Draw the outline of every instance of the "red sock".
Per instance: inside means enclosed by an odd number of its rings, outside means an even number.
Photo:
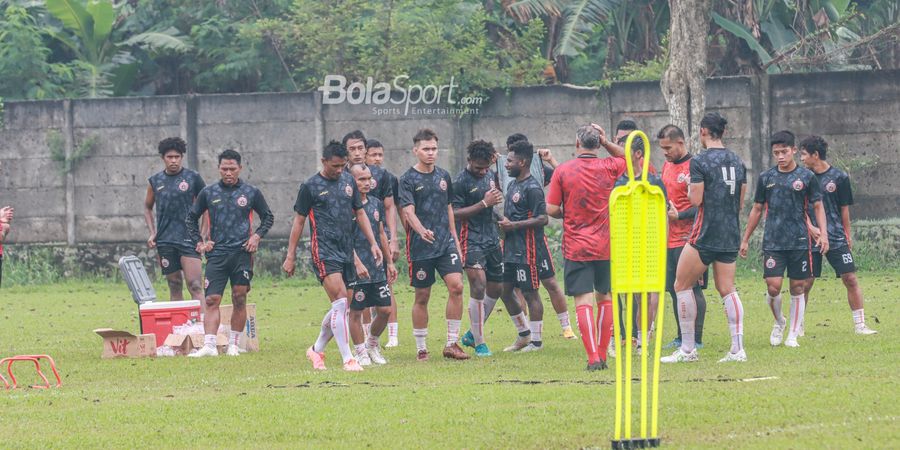
[[[588,357],[588,363],[590,364],[598,361],[600,358],[597,347],[596,332],[595,324],[593,314],[593,305],[580,305],[576,307],[577,321],[583,344]]]
[[[610,340],[613,333],[613,323],[612,304],[610,300],[605,300],[600,303],[599,307],[600,311],[598,319],[599,324],[600,336],[598,347],[599,357],[605,361],[607,360],[607,351]]]

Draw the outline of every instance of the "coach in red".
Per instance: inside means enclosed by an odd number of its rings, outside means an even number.
[[[579,329],[588,358],[588,370],[606,370],[607,347],[611,336],[612,317],[610,292],[609,199],[617,178],[623,174],[626,168],[623,149],[607,139],[604,131],[599,125],[591,124],[578,127],[576,138],[576,157],[558,166],[550,182],[547,197],[547,212],[551,217],[562,218],[564,229],[562,246],[565,260],[565,273],[564,278],[566,295],[574,296]],[[593,306],[595,294],[600,310],[595,322]],[[598,154],[601,146],[613,157],[601,159]]]

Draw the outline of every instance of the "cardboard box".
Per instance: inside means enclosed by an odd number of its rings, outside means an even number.
[[[168,346],[174,349],[177,355],[186,355],[194,350],[203,346],[205,338],[203,334],[182,335],[176,334],[169,334],[164,341],[164,345]],[[216,339],[219,352],[224,353],[228,338],[226,334],[218,333]]]
[[[143,357],[156,357],[156,339],[155,334],[142,334],[137,336],[129,332],[107,328],[101,328],[93,331],[103,338],[103,347],[102,358],[128,357],[132,358]]]
[[[240,348],[249,352],[259,351],[259,340],[257,331],[258,327],[255,304],[246,304],[247,320],[240,337],[239,346]],[[225,325],[229,327],[233,309],[233,305],[220,305],[220,323]]]

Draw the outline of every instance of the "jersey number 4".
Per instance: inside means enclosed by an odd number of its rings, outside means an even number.
[[[736,186],[736,180],[735,169],[732,165],[728,167],[721,167],[722,171],[723,180],[726,185],[730,187],[730,194],[733,195],[735,194]]]

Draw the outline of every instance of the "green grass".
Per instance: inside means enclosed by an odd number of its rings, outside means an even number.
[[[416,363],[409,319],[410,288],[398,287],[401,307],[401,347],[386,352],[390,365],[350,375],[337,368],[338,353],[333,343],[327,348],[330,371],[314,373],[302,353],[316,337],[327,304],[316,283],[267,279],[256,282],[249,299],[257,305],[262,352],[234,358],[160,358],[100,360],[101,340],[90,330],[106,326],[137,331],[136,310],[124,284],[75,282],[42,286],[22,286],[0,290],[3,308],[0,332],[0,355],[51,353],[59,364],[65,386],[47,391],[23,389],[0,394],[0,434],[3,447],[41,448],[221,448],[356,447],[397,448],[607,448],[612,430],[614,395],[612,371],[587,373],[581,342],[561,339],[554,315],[545,323],[545,350],[535,354],[503,354],[501,350],[515,335],[504,311],[494,316],[488,324],[488,341],[496,353],[494,358],[464,362],[448,362],[437,357],[426,363]],[[660,426],[663,443],[672,448],[896,448],[900,442],[900,334],[897,324],[900,275],[862,273],[868,321],[880,334],[865,338],[854,335],[842,285],[835,279],[820,280],[807,313],[807,334],[799,349],[771,348],[767,342],[772,321],[762,298],[763,280],[747,277],[739,278],[747,319],[745,340],[750,361],[745,364],[716,364],[728,345],[727,325],[718,303],[710,303],[700,363],[662,367]],[[440,350],[445,333],[443,287],[435,289],[429,345],[433,355]],[[671,309],[666,310],[664,339],[670,339],[674,331]],[[30,368],[23,365],[16,372],[23,384],[33,382]],[[777,377],[758,381],[735,381],[757,377]]]

